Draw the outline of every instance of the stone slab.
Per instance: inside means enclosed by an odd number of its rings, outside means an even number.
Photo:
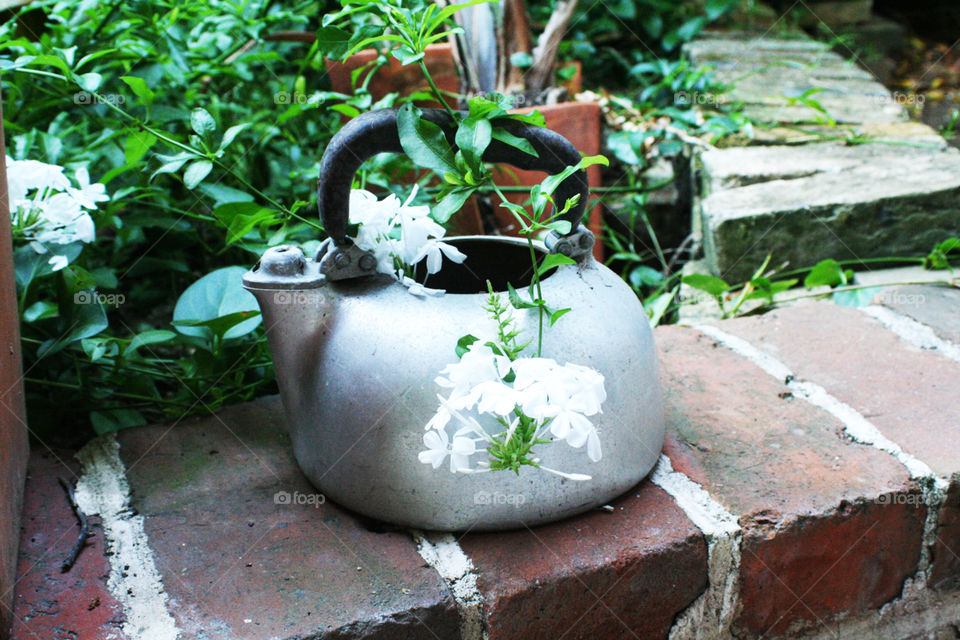
[[[960,344],[960,288],[947,286],[911,285],[888,287],[878,294],[874,301],[898,313],[930,327],[938,337],[954,344]],[[928,271],[929,274],[947,278],[948,272]]]
[[[715,80],[729,88],[724,100],[741,104],[743,113],[753,121],[770,124],[829,124],[894,123],[907,121],[906,111],[872,75],[830,50],[827,45],[810,40],[785,39],[762,35],[758,37],[707,38],[689,43],[684,47],[684,53],[695,65],[710,65]]]
[[[701,594],[707,583],[707,551],[702,535],[667,494],[647,481],[612,504],[612,512],[596,511],[568,521],[515,532],[467,535],[459,542],[479,572],[478,585],[484,597],[490,640],[571,640],[666,639],[675,616]]]
[[[723,328],[773,355],[790,368],[799,378],[813,381],[869,419],[885,436],[928,465],[941,477],[952,481],[946,503],[942,510],[933,570],[937,583],[960,572],[960,406],[957,400],[957,390],[960,385],[960,363],[908,343],[861,311],[828,303],[811,303],[778,310],[757,318],[744,318],[723,322]],[[921,504],[913,504],[918,511],[925,507]],[[953,315],[960,313],[960,307],[954,307]]]
[[[103,535],[98,518],[90,517],[92,535],[70,572],[61,572],[61,563],[69,554],[79,535],[79,526],[58,478],[70,481],[75,479],[78,467],[70,451],[44,451],[35,452],[31,455],[25,493],[14,611],[13,638],[17,640],[67,640],[112,638],[116,640],[124,640],[128,637],[123,630],[124,615],[120,604],[108,589],[107,582],[110,571]]]
[[[704,197],[700,204],[705,254],[711,271],[731,281],[746,280],[769,252],[777,264],[788,260],[792,268],[808,267],[823,259],[854,260],[864,258],[925,254],[934,244],[956,233],[960,223],[960,155],[954,151],[902,145],[868,144],[851,147],[832,142],[798,148],[783,146],[724,149],[702,154]]]
[[[734,625],[747,637],[780,635],[839,616],[878,608],[900,594],[904,580],[915,571],[920,552],[925,509],[916,507],[919,488],[891,455],[843,439],[841,423],[822,410],[792,396],[783,382],[775,380],[746,359],[717,345],[712,339],[692,329],[674,326],[657,328],[669,435],[664,449],[676,468],[698,483],[738,519],[743,530],[741,580],[742,610]]]
[[[161,425],[120,432],[120,456],[127,467],[133,506],[145,519],[145,529],[170,601],[170,610],[185,638],[244,640],[315,638],[435,639],[456,637],[459,617],[445,583],[421,558],[412,539],[404,532],[376,532],[345,511],[324,500],[298,471],[287,435],[281,430],[282,412],[277,396],[222,410],[216,415],[170,427]]]

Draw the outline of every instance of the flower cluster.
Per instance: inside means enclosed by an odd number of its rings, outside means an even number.
[[[97,209],[97,203],[109,200],[105,186],[98,183],[91,184],[86,167],[75,171],[76,188],[65,175],[63,167],[32,160],[14,160],[7,155],[6,160],[7,183],[12,220],[15,234],[29,240],[32,248],[39,254],[47,254],[50,250],[47,245],[62,245],[78,242],[89,243],[95,239],[95,228],[93,220],[87,211]],[[49,262],[55,271],[67,266],[69,260],[55,251]]]
[[[524,456],[535,444],[562,441],[575,448],[586,446],[587,455],[594,463],[602,458],[599,436],[589,417],[599,413],[606,396],[603,376],[594,369],[569,363],[562,365],[550,358],[521,356],[511,360],[497,344],[475,341],[457,362],[446,366],[435,380],[438,385],[451,391],[446,398],[439,395],[440,408],[426,426],[427,432],[423,439],[426,449],[419,454],[420,461],[438,468],[449,455],[451,472],[475,472],[501,468],[514,468],[501,459],[499,465],[493,456],[471,468],[470,457],[484,449],[500,458],[511,457],[511,450]],[[574,480],[587,480],[590,476],[562,472],[541,466],[538,458],[531,458],[526,463]],[[499,425],[492,434],[480,424],[472,412],[494,418],[486,422]],[[452,439],[448,431],[450,425],[454,428]]]
[[[377,259],[379,272],[394,276],[415,295],[440,294],[443,290],[429,289],[414,281],[410,275],[414,266],[426,259],[427,274],[435,274],[441,269],[443,256],[456,263],[462,263],[467,257],[455,247],[442,241],[446,230],[430,216],[429,206],[410,206],[417,193],[416,185],[407,200],[403,203],[393,193],[380,201],[369,191],[354,189],[350,195],[350,222],[359,225],[356,237],[352,238],[357,246],[372,253]]]

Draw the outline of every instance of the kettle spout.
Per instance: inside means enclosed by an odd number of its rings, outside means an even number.
[[[267,250],[253,268],[243,276],[243,286],[257,298],[266,327],[289,323],[299,317],[325,315],[330,309],[331,298],[326,285],[327,277],[320,272],[318,262],[307,258],[299,247],[291,245],[281,245]]]
[[[290,245],[282,245],[267,250],[256,265],[243,276],[243,286],[256,297],[260,307],[276,375],[285,406],[300,406],[300,389],[309,388],[320,371],[315,362],[322,356],[335,314],[337,296],[329,289],[327,275],[321,274],[318,260],[306,258],[301,248]]]

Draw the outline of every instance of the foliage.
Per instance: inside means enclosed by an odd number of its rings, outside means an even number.
[[[289,240],[312,241],[319,225],[299,213],[310,199],[320,150],[339,125],[339,114],[321,106],[340,97],[318,92],[305,96],[303,87],[317,84],[324,70],[317,51],[263,42],[268,31],[306,25],[316,7],[312,2],[286,8],[264,1],[239,5],[220,0],[190,4],[162,1],[124,3],[34,3],[48,14],[43,33],[18,38],[18,18],[0,26],[0,67],[3,71],[4,121],[10,156],[66,166],[68,175],[81,168],[108,187],[112,198],[92,214],[97,231],[96,240],[68,257],[71,264],[58,271],[31,268],[31,250],[17,249],[16,256],[30,422],[38,435],[83,431],[84,415],[98,432],[211,409],[274,389],[262,329],[239,335],[220,325],[205,328],[209,339],[169,328],[168,322],[176,297],[203,274],[226,265],[249,265],[265,246]],[[42,349],[53,339],[59,350]]]

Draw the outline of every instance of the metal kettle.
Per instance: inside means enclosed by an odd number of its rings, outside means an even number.
[[[415,297],[390,276],[376,273],[376,260],[347,237],[349,195],[354,174],[364,161],[378,152],[402,153],[397,127],[397,110],[379,110],[354,118],[335,135],[322,157],[318,190],[318,211],[330,238],[315,257],[306,257],[300,248],[287,245],[269,249],[242,280],[260,304],[295,455],[301,470],[328,499],[362,514],[400,525],[435,530],[492,530],[530,526],[567,517],[606,503],[639,482],[655,465],[663,443],[664,421],[656,351],[647,318],[637,297],[619,277],[592,257],[593,236],[579,225],[588,195],[584,171],[571,175],[557,188],[558,203],[579,192],[580,202],[564,216],[574,225],[566,237],[552,233],[536,250],[562,252],[577,260],[542,278],[543,297],[556,307],[572,309],[543,334],[543,356],[594,368],[604,375],[607,396],[602,413],[593,417],[605,450],[601,460],[591,463],[583,449],[548,444],[541,449],[543,466],[587,473],[593,478],[581,483],[524,466],[518,474],[505,471],[457,475],[419,462],[425,425],[436,410],[439,388],[434,381],[443,366],[456,361],[456,341],[467,332],[482,335],[489,327],[486,280],[505,295],[508,281],[518,289],[529,281],[530,254],[525,240],[500,236],[443,238],[468,255],[463,265],[447,263],[427,284],[448,291],[442,296]],[[532,143],[538,158],[494,139],[483,159],[555,174],[580,161],[580,154],[564,137],[546,129],[508,120],[496,123]],[[453,120],[441,110],[424,110],[424,116],[439,125],[453,144]],[[537,335],[537,311],[516,311],[519,329]]]

